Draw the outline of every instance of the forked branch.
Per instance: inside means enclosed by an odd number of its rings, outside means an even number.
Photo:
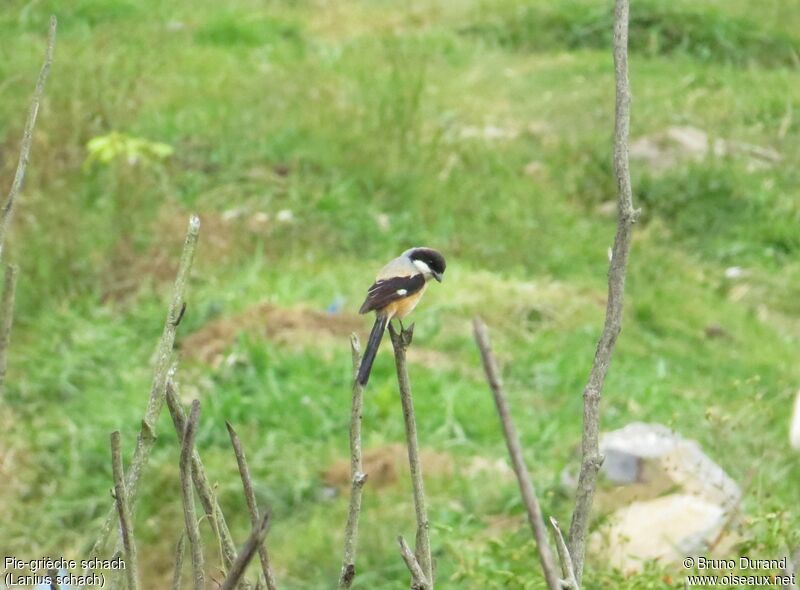
[[[199,400],[193,400],[189,416],[184,431],[180,456],[180,475],[186,531],[189,542],[192,560],[194,590],[204,590],[205,583],[204,579],[204,560],[198,522],[195,509],[191,475],[191,462],[200,411],[200,405]]]
[[[397,537],[400,548],[401,555],[412,577],[411,590],[430,590],[429,582],[424,573],[416,557],[411,550],[402,536]]]
[[[238,555],[220,589],[221,590],[234,590],[240,582],[249,563],[263,543],[269,528],[270,518],[269,513],[266,513],[258,524],[253,527],[250,535]]]
[[[155,440],[155,426],[163,405],[175,338],[179,320],[185,308],[184,296],[199,236],[200,219],[193,215],[190,219],[170,304],[161,338],[157,347],[156,364],[150,395],[133,456],[126,479],[126,489],[131,512],[134,513],[138,481],[147,462]],[[114,518],[115,511],[113,505],[103,524],[98,538],[88,553],[89,557],[96,557],[105,548]],[[84,569],[84,574],[88,574],[88,569]]]
[[[123,465],[121,455],[120,431],[116,431],[111,434],[112,469],[114,484],[114,496],[118,514],[121,540],[125,557],[125,568],[128,590],[138,590],[139,585],[137,555],[133,527],[125,489]]]
[[[214,493],[213,488],[207,477],[204,465],[198,452],[195,448],[192,454],[192,479],[206,516],[218,541],[222,548],[222,555],[225,568],[230,568],[237,556],[237,552],[225,519]],[[186,421],[186,414],[179,400],[175,382],[170,375],[167,384],[167,391],[166,396],[168,406],[179,443],[182,439]]]
[[[580,590],[580,588],[575,575],[574,566],[560,527],[556,519],[551,517],[550,521],[554,531],[558,556],[560,561],[563,579],[562,586],[565,590]]]

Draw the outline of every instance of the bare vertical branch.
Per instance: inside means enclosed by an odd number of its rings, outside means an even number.
[[[347,522],[345,530],[343,563],[338,586],[340,590],[350,588],[355,577],[355,562],[357,545],[358,527],[361,505],[363,487],[367,479],[367,474],[363,472],[361,430],[363,399],[363,386],[358,383],[357,374],[361,362],[360,345],[357,335],[351,334],[351,346],[353,369],[352,399],[350,431],[351,477],[351,490]]]
[[[254,529],[258,527],[260,519],[251,477],[242,445],[238,435],[230,423],[226,421],[226,427],[227,427],[237,461],[238,466],[243,485],[243,489],[251,520],[251,524]],[[273,573],[271,569],[268,552],[265,543],[258,545],[258,551],[264,577],[268,590],[275,590],[276,586]]]
[[[406,352],[413,339],[414,324],[398,333],[390,322],[389,329],[394,351],[400,395],[404,418],[413,495],[417,524],[417,530],[415,544],[415,556],[425,575],[428,585],[428,590],[432,590],[434,585],[433,568],[429,532],[429,523],[427,514],[422,469],[420,458],[416,425],[411,388],[407,370]]]
[[[202,547],[198,523],[195,510],[191,474],[191,461],[200,410],[199,400],[193,400],[188,420],[185,427],[180,456],[180,474],[186,531],[189,541],[192,559],[194,586],[195,590],[204,590],[204,565]]]
[[[56,16],[51,16],[49,26],[48,37],[44,61],[37,80],[22,137],[19,158],[14,179],[6,200],[0,213],[0,260],[2,260],[3,248],[5,239],[12,216],[15,202],[22,187],[30,155],[33,133],[40,105],[51,66],[56,39],[57,21]]]
[[[51,15],[44,61],[36,83],[22,137],[18,162],[14,178],[5,202],[0,213],[0,262],[3,258],[5,239],[13,215],[14,205],[22,186],[30,156],[33,134],[40,105],[51,66],[56,39],[57,23],[56,17]],[[7,362],[7,354],[13,322],[13,316],[17,274],[17,267],[8,265],[5,274],[0,315],[0,396],[4,391]]]
[[[2,296],[0,300],[0,397],[4,392],[7,364],[7,358],[13,321],[15,302],[15,297],[18,269],[15,265],[8,265],[5,272]]]
[[[194,448],[192,455],[192,478],[205,513],[216,537],[222,548],[222,556],[225,568],[230,568],[237,556],[237,552],[223,514],[207,476],[203,463],[197,450]],[[178,439],[182,440],[186,422],[186,415],[178,397],[174,381],[169,377],[167,384],[167,393],[166,397],[169,410]]]
[[[550,521],[554,531],[558,556],[561,566],[563,579],[562,586],[565,590],[580,590],[575,574],[574,567],[559,524],[555,518],[551,517]]]
[[[147,462],[155,440],[155,426],[164,402],[166,386],[177,328],[185,307],[184,296],[199,236],[200,219],[193,215],[190,219],[170,304],[161,338],[158,345],[156,363],[150,395],[126,481],[126,486],[131,512],[134,513],[138,481]],[[89,552],[90,557],[97,556],[105,548],[113,521],[114,511],[113,506],[104,522],[97,540]]]
[[[400,548],[401,555],[412,577],[412,581],[411,590],[430,590],[430,585],[417,559],[408,546],[405,540],[401,535],[397,537]]]
[[[270,518],[269,513],[266,513],[258,524],[253,527],[250,535],[243,547],[219,590],[233,590],[236,588],[243,576],[247,566],[263,543],[269,528]]]
[[[779,575],[785,579],[782,585],[782,590],[798,590],[797,576],[800,572],[798,569],[798,563],[800,563],[800,546],[798,546],[793,553],[790,550],[786,549],[785,554],[786,563],[785,567],[780,570]]]
[[[114,484],[114,497],[119,519],[120,535],[125,558],[125,568],[128,590],[138,590],[139,586],[137,554],[132,521],[126,494],[121,449],[120,434],[118,430],[111,433],[110,440],[112,459],[112,469]]]
[[[182,533],[176,546],[176,555],[174,564],[174,568],[172,586],[172,590],[181,590],[182,574],[182,570],[185,551],[185,546],[186,538],[185,534]]]
[[[50,578],[50,582],[49,586],[50,590],[60,590],[60,586],[57,581],[57,577],[59,574],[58,570],[54,569],[48,569],[48,577]]]
[[[547,530],[533,484],[523,458],[522,448],[508,405],[498,367],[492,351],[487,327],[479,317],[473,320],[474,336],[480,352],[485,373],[493,396],[516,477],[527,513],[528,519],[536,544],[543,573],[549,590],[560,590],[560,583],[555,565],[554,558],[547,539]]]
[[[133,495],[155,438],[155,425],[161,411],[166,396],[166,384],[171,366],[172,354],[178,325],[185,311],[184,295],[196,248],[199,235],[200,221],[198,217],[193,215],[190,219],[186,237],[172,296],[172,299],[156,354],[156,365],[149,399],[134,457],[133,470],[129,477],[128,485]]]
[[[608,298],[604,327],[598,343],[588,382],[584,390],[583,431],[581,449],[582,458],[576,497],[576,504],[571,523],[569,539],[571,556],[573,560],[577,582],[581,582],[589,523],[598,472],[603,459],[599,451],[600,404],[601,394],[618,335],[621,331],[625,281],[632,231],[638,212],[634,210],[629,169],[628,146],[631,98],[628,75],[628,34],[629,0],[616,0],[614,16],[614,56],[616,91],[614,153],[614,164],[618,193],[618,222],[608,274]]]

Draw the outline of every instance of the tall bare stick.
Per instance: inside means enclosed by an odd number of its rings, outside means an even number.
[[[390,322],[389,329],[394,351],[401,402],[403,410],[414,504],[417,523],[417,530],[415,544],[415,555],[428,583],[428,590],[433,590],[434,582],[429,532],[429,523],[427,513],[423,481],[422,466],[420,459],[416,425],[411,388],[407,370],[406,355],[407,348],[412,343],[414,324],[398,333]]]
[[[189,416],[183,436],[180,458],[180,474],[186,530],[191,550],[194,586],[195,590],[204,590],[204,564],[202,547],[198,523],[195,510],[191,474],[191,461],[200,410],[199,400],[193,400]]]
[[[251,524],[254,529],[258,528],[260,519],[251,477],[242,445],[238,435],[230,423],[226,421],[226,427],[227,427],[237,461],[238,466],[243,485],[243,489],[251,520]],[[271,569],[268,553],[265,542],[258,545],[258,551],[263,573],[268,590],[276,590],[276,586],[273,573]]]
[[[14,205],[22,186],[29,161],[34,129],[41,101],[51,66],[56,39],[57,21],[56,16],[51,16],[50,19],[47,44],[44,61],[38,77],[23,133],[16,172],[9,192],[0,214],[0,260],[2,260],[3,248],[7,232],[13,213]]]
[[[50,578],[50,582],[49,586],[50,590],[60,590],[60,586],[57,581],[58,575],[59,575],[59,571],[55,569],[48,569],[48,577]]]
[[[350,588],[355,577],[355,562],[357,545],[358,527],[361,505],[363,487],[367,479],[367,474],[363,472],[361,433],[363,398],[363,386],[358,383],[357,374],[361,362],[360,345],[357,335],[351,334],[351,346],[353,369],[352,401],[351,412],[350,435],[351,471],[351,490],[347,522],[345,530],[343,562],[338,586],[340,590]]]
[[[412,577],[412,581],[411,590],[430,590],[429,583],[417,559],[408,546],[405,540],[401,535],[397,537],[400,548],[401,555]]]
[[[614,152],[614,164],[618,193],[618,222],[608,274],[608,297],[604,327],[598,343],[588,382],[584,390],[583,431],[581,449],[582,458],[576,497],[576,505],[573,515],[569,535],[570,551],[578,583],[581,582],[589,520],[594,496],[598,472],[603,460],[599,450],[600,404],[601,394],[613,353],[617,337],[621,330],[626,271],[631,242],[632,228],[638,213],[634,208],[629,169],[628,146],[631,98],[628,75],[628,34],[629,0],[616,0],[614,15],[614,57],[616,89]]]
[[[119,520],[121,541],[125,557],[125,569],[127,580],[128,590],[138,590],[139,586],[138,566],[136,548],[132,522],[125,490],[123,462],[122,464],[120,435],[119,431],[113,431],[110,437],[112,460],[112,469],[114,484],[114,494]]]
[[[200,225],[198,216],[191,216],[189,223],[171,301],[162,335],[157,348],[156,363],[150,395],[145,415],[142,422],[129,472],[126,479],[126,486],[131,512],[134,513],[138,481],[147,462],[155,440],[155,426],[164,402],[167,378],[170,366],[177,327],[185,307],[184,295],[198,240]],[[97,540],[89,552],[90,557],[97,556],[105,548],[113,521],[114,511],[113,506],[104,522]]]
[[[237,556],[237,552],[223,514],[208,478],[203,463],[197,450],[194,448],[192,456],[192,478],[205,513],[216,537],[222,548],[222,557],[225,568],[230,568]],[[174,381],[169,377],[167,384],[167,403],[179,441],[182,441],[183,434],[186,422],[186,415],[179,399]]]
[[[549,590],[560,590],[561,587],[554,560],[547,538],[547,530],[533,484],[523,458],[522,448],[510,413],[498,367],[491,348],[488,329],[481,319],[476,317],[473,322],[474,336],[480,352],[485,373],[494,398],[510,457],[527,513],[529,523],[536,541],[539,558],[546,582]]]
[[[14,178],[5,202],[0,213],[0,261],[2,261],[6,236],[13,214],[15,202],[22,187],[30,156],[33,134],[46,83],[51,67],[56,38],[57,18],[51,15],[44,61],[37,79],[22,137],[18,162]],[[0,315],[0,397],[4,392],[8,349],[13,321],[14,302],[16,286],[17,270],[16,266],[8,266],[5,273]]]
[[[13,321],[15,302],[16,285],[18,273],[18,268],[14,265],[8,265],[5,272],[2,296],[0,300],[0,397],[4,392],[7,364],[7,357]]]
[[[256,553],[258,549],[263,543],[269,528],[270,516],[267,512],[258,524],[253,527],[250,535],[243,547],[219,590],[234,590],[240,582],[249,563]]]

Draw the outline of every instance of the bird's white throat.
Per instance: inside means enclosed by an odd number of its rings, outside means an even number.
[[[428,264],[421,260],[418,259],[413,261],[413,264],[418,268],[420,272],[427,276],[431,276],[432,272]]]

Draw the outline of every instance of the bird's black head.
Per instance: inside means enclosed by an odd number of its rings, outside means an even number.
[[[407,256],[423,273],[428,274],[441,283],[446,267],[446,262],[444,256],[436,250],[425,247],[417,247],[407,251]]]

